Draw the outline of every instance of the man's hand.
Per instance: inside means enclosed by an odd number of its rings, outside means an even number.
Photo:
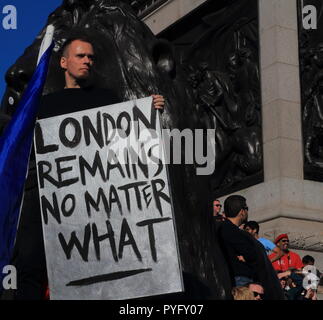
[[[240,262],[244,262],[245,263],[246,262],[243,256],[237,256],[237,257]]]
[[[164,97],[160,95],[152,95],[153,100],[152,104],[153,102],[153,107],[156,109],[162,110],[164,109],[165,101]]]

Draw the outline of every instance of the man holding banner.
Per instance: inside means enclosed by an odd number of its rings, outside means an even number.
[[[94,107],[116,103],[120,101],[112,91],[105,89],[94,88],[91,84],[92,80],[92,68],[95,62],[95,55],[93,46],[89,37],[82,35],[77,35],[68,39],[64,44],[61,50],[62,54],[60,65],[64,71],[65,79],[65,90],[60,91],[51,95],[44,97],[42,103],[39,114],[39,118],[45,118],[78,111],[87,108],[91,105]],[[164,105],[164,98],[159,95],[153,95],[153,104],[156,109],[163,109]],[[73,90],[75,89],[82,89],[80,90]]]
[[[95,51],[90,39],[83,35],[77,35],[67,40],[61,49],[62,53],[60,63],[65,75],[65,89],[48,95],[42,98],[40,108],[38,114],[39,119],[43,119],[60,115],[117,103],[118,99],[113,92],[106,89],[95,88],[91,86],[92,78],[92,68],[95,62]],[[19,300],[40,299],[44,298],[47,281],[46,263],[43,240],[43,236],[38,189],[37,184],[36,165],[32,154],[26,186],[30,190],[25,195],[16,239],[13,262],[17,269],[17,290],[15,298]],[[153,95],[153,105],[155,109],[163,109],[164,105],[164,98],[159,95]]]

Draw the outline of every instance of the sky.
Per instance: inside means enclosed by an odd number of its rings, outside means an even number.
[[[1,45],[0,56],[0,102],[1,100],[6,86],[4,77],[7,70],[19,57],[29,45],[31,45],[35,38],[45,25],[49,14],[54,11],[57,7],[61,5],[62,0],[0,0],[0,41]],[[16,23],[17,29],[13,30],[12,29],[8,30],[5,27],[7,22],[12,23],[12,21],[7,21],[8,12],[4,14],[4,10],[8,5],[15,6],[17,13],[17,18]]]

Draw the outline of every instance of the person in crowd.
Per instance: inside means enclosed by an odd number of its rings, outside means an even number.
[[[314,266],[315,262],[315,260],[312,256],[308,255],[305,255],[302,259],[303,267],[307,267],[305,266],[310,265]]]
[[[274,242],[278,248],[279,249],[278,253],[275,252],[269,255],[269,258],[272,263],[273,267],[276,271],[283,271],[292,270],[301,271],[303,266],[302,260],[298,254],[290,250],[289,249],[289,239],[287,234],[279,234],[281,235],[277,236]]]
[[[280,279],[280,283],[283,290],[285,290],[287,285],[287,278],[285,277],[280,277],[282,278],[278,278]]]
[[[267,254],[269,254],[272,252],[278,253],[279,250],[273,242],[268,239],[261,237],[259,237],[259,224],[255,221],[249,221],[244,224],[244,230],[248,232],[253,236],[263,245],[265,249]]]
[[[311,266],[315,267],[315,260],[314,257],[313,257],[309,255],[305,255],[302,259],[303,267],[303,271],[307,266]],[[315,268],[316,270],[316,276],[320,279],[322,277],[322,273],[316,268]]]
[[[264,290],[263,286],[259,283],[249,283],[248,286],[249,290],[253,293],[255,301],[256,300],[263,300],[264,298]]]
[[[286,271],[288,272],[288,274],[287,276],[286,272],[278,272],[277,275],[279,279],[280,284],[283,291],[284,292],[285,300],[288,300],[288,294],[287,294],[289,289],[288,284],[288,277],[290,275],[290,271]]]
[[[303,298],[302,300],[306,300],[304,301],[311,300],[318,300],[317,293],[317,291],[312,289],[313,288],[310,288],[308,289],[302,294]]]
[[[216,222],[220,222],[224,220],[225,220],[225,215],[222,211],[221,213],[222,206],[220,202],[221,201],[217,199],[213,201],[213,213],[214,221]]]
[[[244,231],[239,229],[240,225],[248,220],[248,208],[245,198],[239,195],[234,195],[227,197],[224,203],[224,211],[226,218],[223,222],[219,231],[219,239],[221,247],[223,248],[226,260],[230,262],[231,266],[231,273],[234,280],[234,286],[242,286],[248,283],[253,282],[256,272],[257,259],[256,258],[257,253],[255,248],[249,240],[244,234]]]
[[[287,284],[286,286],[288,290],[287,289],[286,295],[288,300],[302,300],[302,294],[304,291],[302,284],[303,277],[297,274],[293,273],[291,273],[287,280]]]
[[[244,286],[238,286],[240,287],[235,287],[232,289],[232,293],[234,300],[256,300],[254,295],[248,287]]]
[[[222,204],[221,206],[220,200],[217,199],[213,201],[213,216],[220,216],[221,214]]]
[[[300,301],[300,300],[304,301],[309,300],[317,300],[317,294],[316,290],[311,287],[304,286],[304,279],[302,275],[298,273],[294,272],[292,272],[287,281],[286,287],[286,296],[288,300],[296,300]]]

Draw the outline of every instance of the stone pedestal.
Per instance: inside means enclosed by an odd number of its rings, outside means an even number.
[[[152,31],[155,35],[159,33],[195,9],[202,4],[208,0],[169,0],[155,11],[148,15],[143,20]]]
[[[297,1],[293,0],[259,0],[259,15],[262,93],[264,168],[264,183],[236,192],[246,197],[250,210],[248,219],[260,222],[260,234],[272,240],[280,233],[288,233],[291,241],[290,247],[302,256],[309,254],[316,258],[316,266],[323,271],[323,183],[304,180],[303,173],[303,151],[301,113],[298,38]]]
[[[303,169],[303,151],[301,113],[301,103],[299,65],[297,0],[259,0],[260,67],[261,71],[264,166],[264,182],[236,193],[241,194],[246,197],[250,208],[250,220],[257,220],[260,224],[260,234],[272,240],[280,233],[288,233],[291,241],[291,247],[302,256],[309,254],[316,258],[316,264],[323,272],[323,183],[304,180]],[[152,14],[143,19],[156,35],[207,0],[170,0]]]

